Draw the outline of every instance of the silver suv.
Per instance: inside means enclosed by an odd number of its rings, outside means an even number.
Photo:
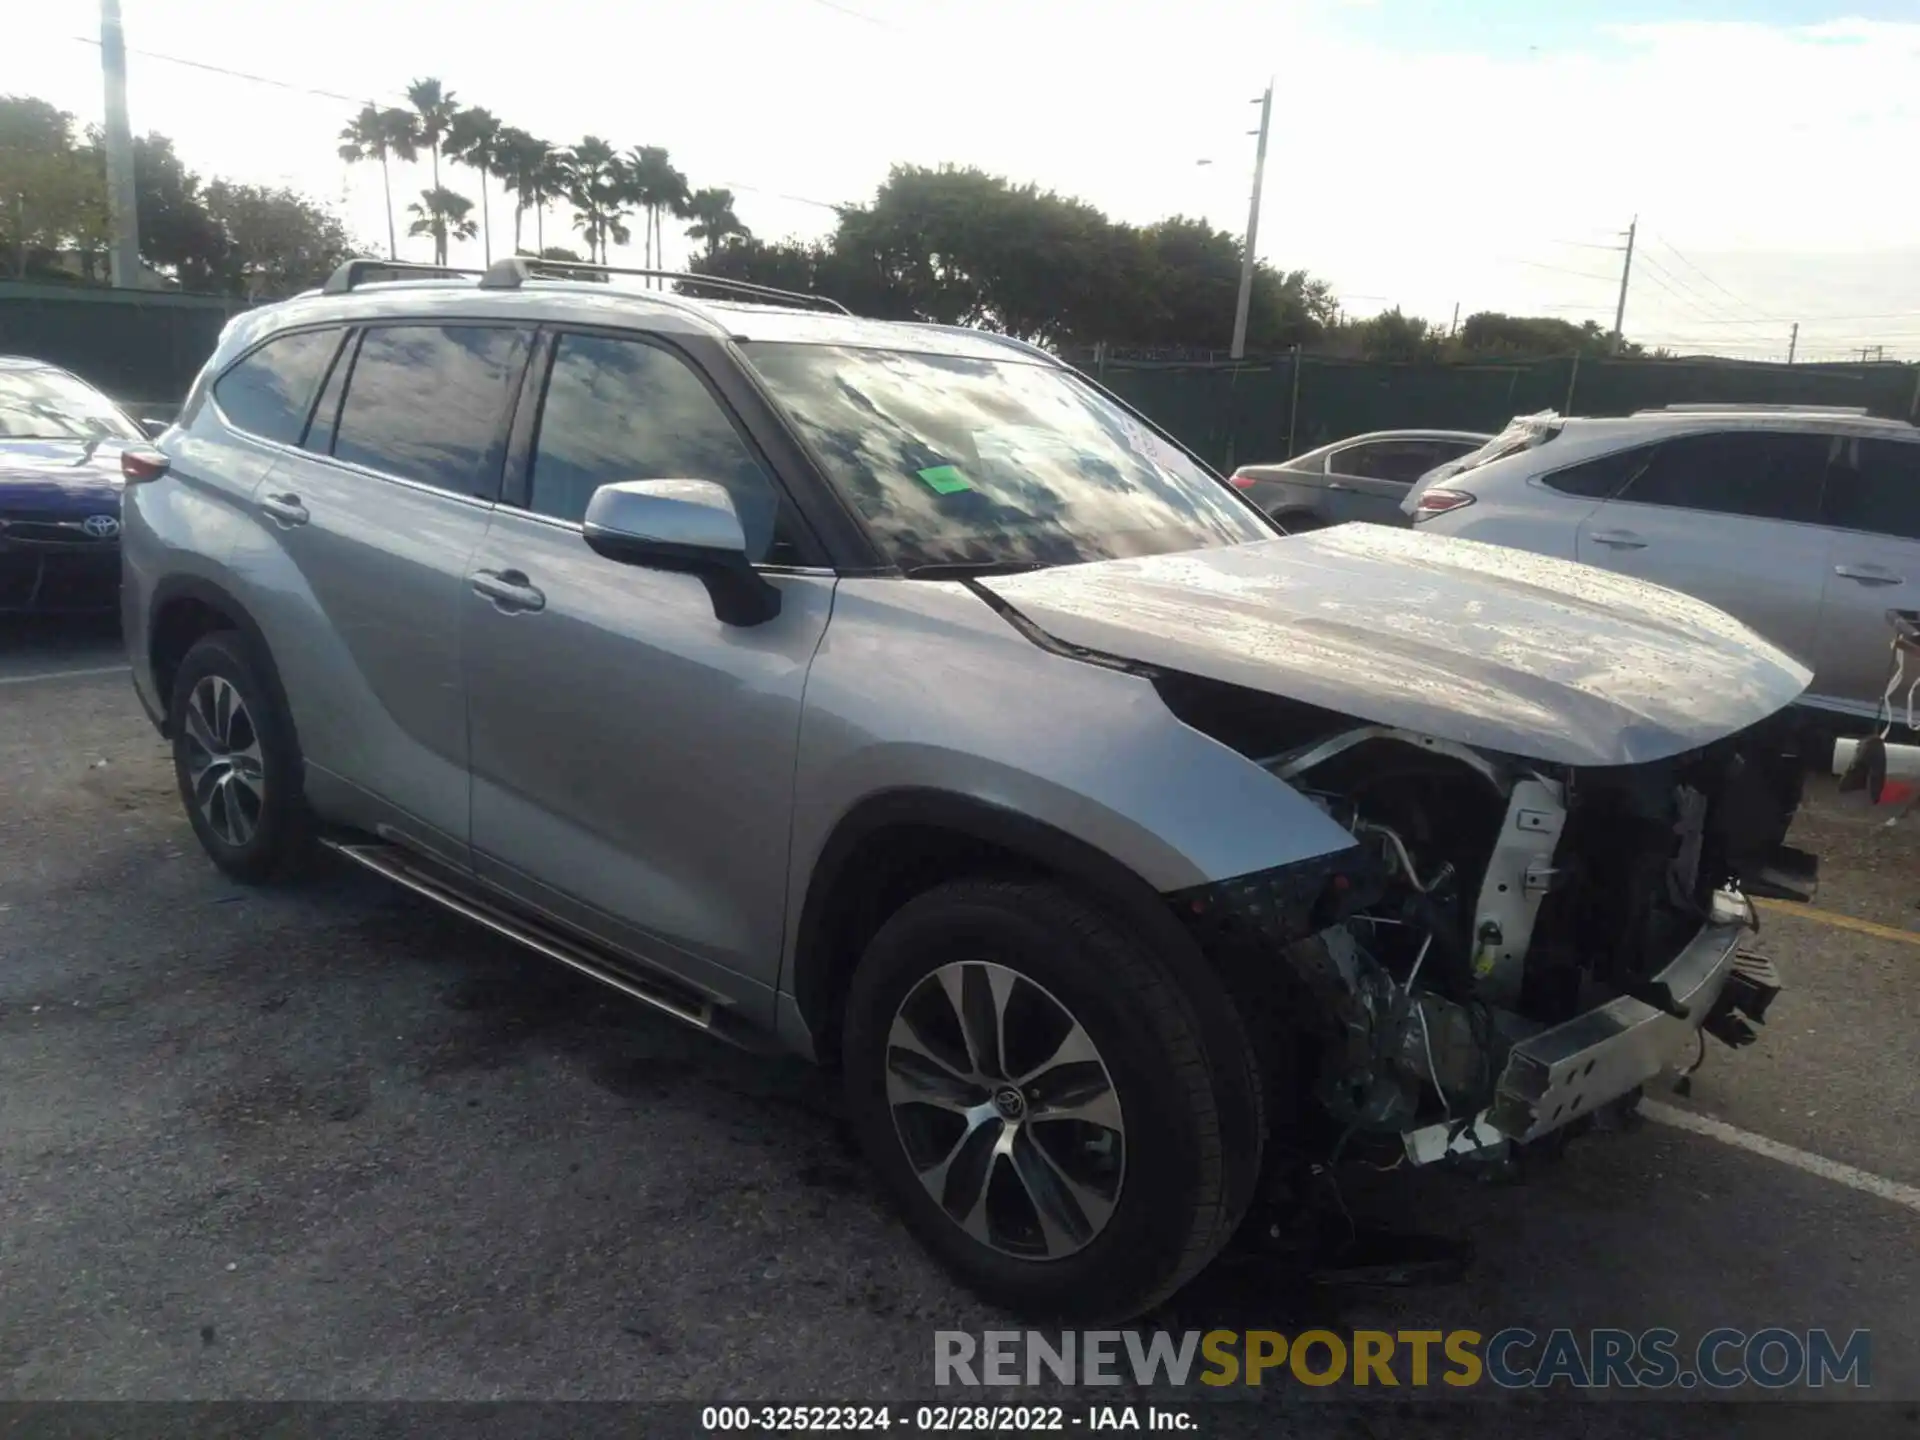
[[[1701,1031],[1742,1044],[1777,985],[1740,947],[1753,893],[1806,894],[1813,862],[1781,844],[1799,797],[1789,710],[1809,677],[1782,653],[1707,605],[1581,566],[1368,525],[1290,537],[1159,430],[1088,380],[1022,342],[963,329],[869,321],[772,292],[743,304],[538,273],[507,259],[481,275],[369,281],[390,267],[351,263],[320,291],[236,319],[161,444],[169,466],[126,489],[124,619],[138,693],[172,748],[186,813],[214,863],[243,882],[277,877],[319,844],[679,1020],[740,1044],[778,1044],[842,1068],[849,1115],[883,1184],[923,1242],[985,1297],[1029,1314],[1132,1317],[1174,1291],[1315,1161],[1499,1155],[1627,1102]]]
[[[1564,418],[1551,413],[1522,417],[1480,450],[1427,476],[1403,504],[1421,529],[1563,557],[1678,589],[1727,611],[1809,665],[1814,675],[1805,704],[1845,727],[1880,712],[1888,674],[1888,609],[1914,607],[1920,588],[1920,431],[1907,422],[1870,417],[1865,410],[1785,406],[1680,405],[1619,418]]]

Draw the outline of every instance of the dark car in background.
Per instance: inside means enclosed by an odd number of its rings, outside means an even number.
[[[111,612],[118,606],[120,510],[125,468],[146,464],[148,431],[97,390],[66,370],[31,358],[0,356],[0,613]]]
[[[1410,524],[1400,505],[1413,484],[1432,469],[1480,448],[1490,437],[1484,434],[1441,430],[1395,430],[1353,436],[1280,463],[1244,465],[1234,472],[1230,481],[1291,532],[1356,521],[1402,526]]]

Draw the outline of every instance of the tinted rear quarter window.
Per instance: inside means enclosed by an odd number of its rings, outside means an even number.
[[[499,482],[512,393],[524,365],[529,333],[515,328],[474,325],[391,325],[366,330],[351,369],[332,450],[335,458],[453,492],[491,498]]]
[[[1330,468],[1332,472],[1405,484],[1410,484],[1443,461],[1456,457],[1465,447],[1454,449],[1433,441],[1382,441],[1356,447],[1336,457]]]
[[[1842,441],[1842,450],[1829,472],[1822,517],[1828,525],[1904,539],[1920,539],[1920,443],[1873,439]]]
[[[235,428],[262,438],[288,444],[297,443],[302,436],[315,392],[341,339],[342,330],[331,328],[290,333],[267,341],[225,372],[215,384],[212,393],[223,414]]]
[[[1812,522],[1818,519],[1822,481],[1834,440],[1823,434],[1745,430],[1680,436],[1661,443],[1618,498],[1627,502],[1775,520]]]
[[[1541,476],[1541,483],[1558,492],[1583,498],[1612,499],[1646,464],[1656,447],[1637,446],[1603,455]]]

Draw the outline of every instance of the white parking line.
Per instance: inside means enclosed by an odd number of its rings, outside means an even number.
[[[123,663],[118,665],[34,673],[14,676],[0,676],[0,686],[22,684],[53,680],[97,676],[124,673],[130,669],[129,664]]]
[[[1890,1202],[1920,1214],[1920,1189],[1781,1143],[1712,1118],[1643,1099],[1637,1110],[1649,1120],[1700,1135],[1785,1164],[1800,1170]]]

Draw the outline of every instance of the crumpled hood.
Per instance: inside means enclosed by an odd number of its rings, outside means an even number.
[[[1104,561],[979,581],[1041,629],[1070,645],[1306,702],[1361,719],[1547,763],[1587,766],[1642,763],[1681,753],[1745,728],[1793,703],[1811,681],[1811,671],[1725,613],[1679,593],[1590,567],[1472,541],[1366,524],[1350,524],[1271,541],[1138,559]]]
[[[0,439],[0,516],[12,511],[40,513],[118,514],[124,482],[119,463],[123,444],[116,440],[15,439]]]

